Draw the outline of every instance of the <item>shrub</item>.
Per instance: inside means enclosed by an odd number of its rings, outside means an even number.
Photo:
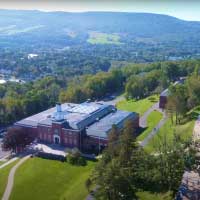
[[[67,155],[67,162],[73,165],[85,166],[87,163],[84,157],[83,158],[80,154],[74,153],[76,154],[70,153]]]
[[[77,164],[81,166],[85,166],[87,163],[85,158],[83,157],[79,157],[77,161]]]

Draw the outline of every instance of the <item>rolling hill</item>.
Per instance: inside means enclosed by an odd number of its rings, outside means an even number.
[[[132,41],[148,43],[183,42],[188,43],[198,43],[200,35],[200,22],[184,21],[171,16],[146,13],[130,13],[108,12],[91,12],[79,13],[57,12],[26,11],[10,10],[0,10],[0,39],[2,45],[25,44],[39,45],[43,44],[54,45],[70,45],[87,43],[92,33],[109,34],[108,39],[112,45],[112,35],[119,37],[118,45],[131,42]]]

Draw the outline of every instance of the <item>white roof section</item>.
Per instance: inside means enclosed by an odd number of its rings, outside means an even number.
[[[95,137],[98,137],[107,139],[109,133],[112,128],[113,125],[116,125],[119,129],[123,128],[125,121],[130,119],[133,120],[140,116],[136,113],[119,110],[115,111],[117,112],[113,112],[109,114],[100,120],[88,127],[86,131],[87,135]]]
[[[63,117],[65,122],[67,121],[70,127],[81,130],[96,120],[96,118],[100,118],[107,114],[111,112],[114,107],[110,105],[105,105],[98,103],[94,102],[88,103],[84,102],[86,103],[79,104],[69,103],[65,103],[61,105],[62,111],[61,113]],[[47,110],[37,114],[24,119],[14,124],[22,126],[37,127],[39,123],[40,124],[42,125],[51,126],[52,122],[56,122],[55,118],[56,110],[57,112],[56,107],[54,107]]]

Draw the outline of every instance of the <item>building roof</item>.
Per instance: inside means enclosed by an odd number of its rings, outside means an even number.
[[[81,104],[65,103],[61,105],[62,109],[62,114],[64,119],[63,122],[59,123],[63,123],[67,121],[70,127],[74,129],[78,129],[81,130],[90,124],[92,124],[96,119],[97,118],[101,118],[105,115],[111,112],[114,107],[110,105],[105,105],[98,103],[93,102],[89,103],[86,102]],[[56,112],[56,107],[54,107],[47,110],[37,114],[29,117],[17,122],[16,125],[33,127],[37,127],[38,124],[46,126],[51,126],[51,125],[54,120],[54,116]]]
[[[37,127],[37,125],[41,122],[43,122],[44,125],[45,120],[46,120],[52,116],[56,111],[56,107],[54,107],[49,109],[32,116],[29,117],[15,123],[17,125],[28,126]],[[62,105],[63,110],[65,110],[69,108],[69,104],[67,103],[63,104]],[[70,104],[70,106],[74,106],[78,104]],[[48,124],[49,123],[45,124],[48,125]]]
[[[161,92],[160,96],[168,96],[169,94],[169,89],[165,89],[165,90]]]
[[[125,120],[130,119],[135,119],[139,115],[136,113],[118,110],[112,105],[108,105],[95,102],[89,102],[91,103],[84,102],[86,103],[79,104],[65,103],[61,105],[62,109],[56,112],[56,107],[51,108],[47,110],[17,122],[15,125],[23,126],[28,127],[37,127],[38,125],[47,126],[51,126],[53,122],[63,124],[63,128],[69,128],[77,130],[82,130],[86,128],[87,135],[95,137],[107,138],[109,132],[114,124],[121,129],[123,126]],[[55,113],[62,114],[63,120],[57,121],[55,117]]]
[[[124,111],[120,110],[115,111],[117,112],[113,112],[109,114],[100,120],[88,127],[86,131],[87,135],[95,137],[106,138],[107,138],[108,134],[112,128],[113,125],[115,125],[120,129],[122,128],[125,121],[129,119],[134,119],[139,116],[138,115],[137,113]]]
[[[185,78],[183,77],[181,77],[180,80],[173,83],[174,87],[176,85],[183,84],[185,80]],[[161,92],[160,96],[167,96],[165,97],[169,96],[169,89],[165,89],[165,90]]]

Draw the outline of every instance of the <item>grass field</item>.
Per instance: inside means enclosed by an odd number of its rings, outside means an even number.
[[[12,163],[1,169],[0,170],[0,200],[5,190],[7,184],[7,180],[9,173],[11,169],[18,161],[16,161]]]
[[[85,187],[85,181],[89,176],[95,164],[94,162],[89,161],[87,166],[73,166],[65,162],[64,163],[57,161],[47,160],[39,158],[31,158],[20,166],[16,173],[15,178],[14,187],[11,196],[10,200],[45,200],[43,199],[52,200],[84,200],[88,193]]]
[[[120,40],[120,36],[119,36],[115,34],[109,34],[97,32],[90,32],[89,35],[89,39],[86,41],[92,44],[118,44],[116,45],[122,44],[118,41]]]
[[[172,193],[168,192],[164,193],[152,193],[147,191],[143,191],[141,192],[137,192],[137,195],[140,200],[170,200],[175,199],[172,197]]]
[[[192,136],[194,125],[197,116],[200,112],[200,108],[197,108],[188,113],[191,117],[183,123],[179,125],[172,124],[170,119],[168,119],[166,123],[164,125],[154,137],[150,141],[145,148],[148,152],[155,152],[158,145],[163,138],[166,137],[168,142],[171,142],[175,133],[180,135],[183,140],[189,140]]]
[[[0,165],[1,165],[5,162],[0,161]]]
[[[154,104],[158,101],[158,96],[156,95],[154,95],[137,101],[135,100],[123,100],[117,103],[117,108],[123,110],[134,112],[136,112],[140,114],[141,115],[142,115]]]
[[[150,113],[147,119],[147,129],[144,130],[137,138],[138,141],[140,141],[144,140],[145,136],[146,138],[147,136],[159,122],[162,118],[162,114],[161,113],[157,111],[152,111],[154,112]]]

